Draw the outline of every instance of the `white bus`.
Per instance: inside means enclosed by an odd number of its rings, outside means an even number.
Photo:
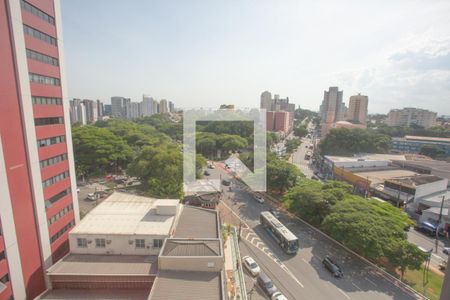
[[[298,250],[299,246],[298,238],[287,228],[271,213],[268,211],[263,211],[260,215],[260,222],[262,225],[277,242],[283,250],[287,253],[292,254],[296,254]]]

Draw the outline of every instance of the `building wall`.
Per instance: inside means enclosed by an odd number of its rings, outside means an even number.
[[[153,240],[158,239],[163,240],[169,236],[165,235],[94,235],[69,233],[70,249],[71,253],[80,254],[112,254],[119,255],[117,254],[130,255],[158,255],[161,249],[153,247]],[[95,238],[106,239],[106,248],[96,248]],[[84,238],[88,240],[88,243],[86,248],[77,247],[77,238]],[[135,243],[135,239],[145,239],[145,248],[136,248]]]
[[[356,121],[362,124],[365,124],[366,122],[368,110],[368,96],[366,96],[358,94],[358,95],[351,96],[349,100],[349,106],[348,110],[347,119],[350,121]]]
[[[185,257],[163,256],[158,256],[158,268],[161,270],[189,271],[195,271],[220,272],[223,268],[224,260],[223,256],[205,257]]]
[[[450,156],[450,144],[446,143],[436,142],[424,141],[412,140],[408,140],[404,138],[393,138],[391,142],[391,149],[396,151],[410,153],[420,153],[421,150],[423,146],[428,145],[433,145],[443,150],[447,156]]]
[[[423,184],[416,187],[415,199],[429,195],[438,192],[447,190],[448,179],[443,179],[438,181],[426,184]]]
[[[406,108],[402,109],[394,109],[389,112],[386,122],[387,126],[406,126],[417,125],[422,127],[427,128],[434,126],[436,122],[437,113],[422,109],[414,108]]]

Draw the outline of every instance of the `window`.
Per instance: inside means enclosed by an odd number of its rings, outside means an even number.
[[[33,104],[44,105],[62,105],[62,99],[60,98],[41,97],[32,96],[32,102]]]
[[[71,193],[71,189],[69,188],[68,188],[57,194],[53,196],[47,200],[45,202],[45,207],[48,208],[52,206],[52,204],[53,204],[61,199],[67,195]]]
[[[27,2],[23,0],[21,0],[21,8],[29,12],[43,20],[53,25],[55,24],[55,19],[51,16]]]
[[[26,49],[26,52],[27,58],[31,59],[44,63],[51,65],[58,66],[59,64],[58,59],[41,53],[28,49]]]
[[[45,139],[37,140],[37,144],[38,148],[44,147],[56,144],[61,143],[65,141],[65,136],[57,136],[55,137],[47,138]]]
[[[145,248],[145,240],[143,239],[136,239],[135,242],[135,247],[138,248]]]
[[[104,248],[106,247],[106,243],[105,239],[95,239],[96,247],[99,248]]]
[[[80,248],[87,248],[87,239],[83,238],[77,238],[77,247]]]
[[[6,274],[6,275],[0,278],[0,282],[4,284],[5,284],[10,281],[9,276],[9,274]]]
[[[52,217],[48,219],[48,224],[49,226],[55,222],[60,219],[64,216],[69,212],[73,210],[73,204],[69,204],[69,205],[65,207],[56,214],[52,216]]]
[[[28,26],[24,24],[23,26],[25,34],[33,37],[52,45],[55,45],[56,47],[57,43],[56,38],[53,37],[40,31]]]
[[[53,157],[43,160],[40,161],[40,167],[43,168],[59,163],[59,162],[67,160],[67,154],[66,153]]]
[[[161,248],[163,243],[163,240],[161,239],[154,239],[153,242],[153,247],[156,248]]]
[[[58,78],[51,77],[33,73],[29,73],[29,78],[30,82],[32,82],[42,84],[52,85],[56,86],[60,86],[60,79]]]
[[[68,177],[69,177],[69,171],[64,171],[66,172],[61,173],[46,180],[45,179],[42,183],[44,189],[45,188],[56,183]]]
[[[6,258],[5,253],[3,250],[1,253],[0,251],[0,261]]]
[[[75,221],[72,221],[65,226],[63,228],[50,238],[50,242],[51,244],[53,243],[66,232],[72,227],[75,225]]]
[[[35,126],[56,125],[54,124],[64,124],[64,118],[62,117],[53,117],[51,118],[35,118]]]

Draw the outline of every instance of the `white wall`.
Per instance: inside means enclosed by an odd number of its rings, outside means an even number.
[[[416,188],[415,199],[438,192],[447,190],[448,179],[443,179],[438,181],[426,184],[421,185],[417,187]]]
[[[97,235],[89,234],[75,234],[69,233],[70,253],[81,254],[111,254],[120,255],[118,254],[127,255],[158,255],[161,249],[161,248],[153,248],[153,239],[159,239],[163,240],[169,236],[165,235],[107,235],[95,234]],[[105,248],[96,248],[95,239],[98,238],[103,238],[107,241],[112,241],[108,244],[107,242]],[[77,238],[85,238],[89,241],[86,248],[81,248],[77,247]],[[146,248],[135,248],[135,239],[144,239],[145,241]],[[130,241],[134,242],[131,244],[128,242]]]

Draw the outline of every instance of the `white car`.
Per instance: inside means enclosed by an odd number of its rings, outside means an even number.
[[[280,292],[279,291],[275,292],[273,295],[272,293],[271,299],[274,300],[287,300],[289,299]]]
[[[264,203],[264,198],[262,198],[262,196],[258,194],[255,194],[254,197],[254,199],[258,202],[262,204]]]
[[[254,260],[254,259],[249,256],[244,256],[242,259],[243,264],[248,271],[254,276],[257,276],[260,272],[261,271],[259,266],[258,265]]]
[[[450,247],[444,247],[443,252],[445,254],[450,255]]]

